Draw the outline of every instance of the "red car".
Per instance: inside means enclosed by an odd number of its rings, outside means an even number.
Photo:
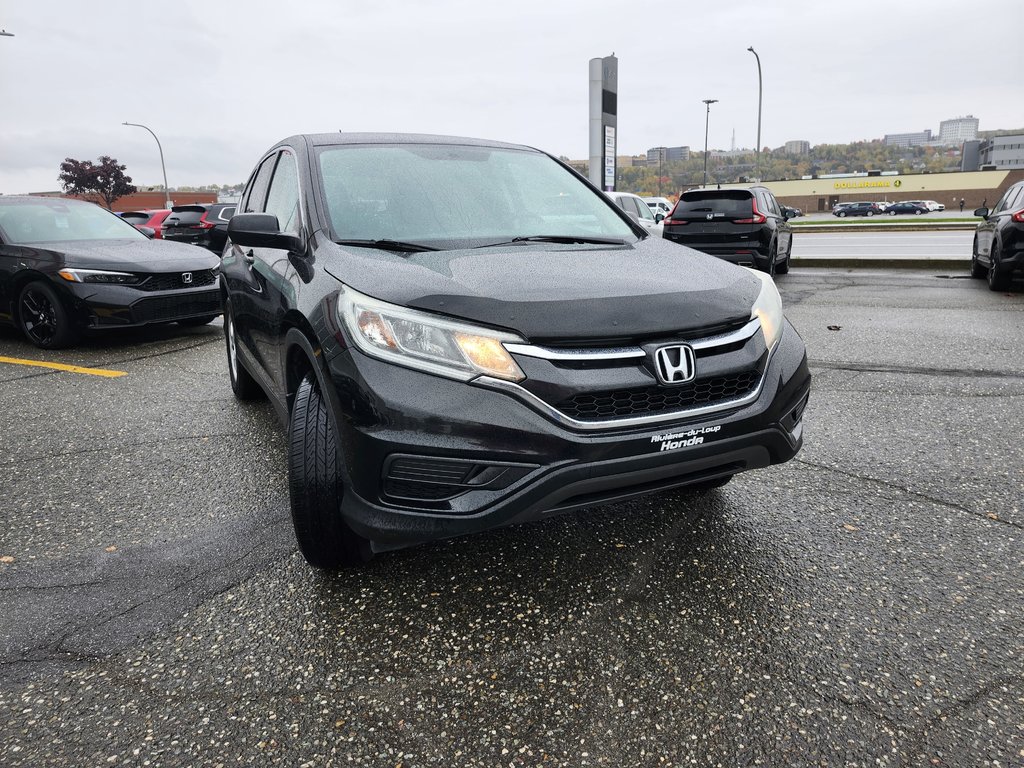
[[[152,209],[154,210],[131,211],[120,214],[121,218],[137,228],[142,227],[148,227],[154,230],[154,239],[162,239],[162,224],[164,220],[171,212],[169,209]]]

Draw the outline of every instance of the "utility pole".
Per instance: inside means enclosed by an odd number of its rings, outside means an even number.
[[[755,175],[759,183],[760,181],[760,169],[761,133],[762,99],[762,75],[761,64],[759,56],[752,46],[746,49],[754,54],[757,62],[758,72],[759,97],[758,104],[757,138]]]
[[[123,125],[142,128],[148,131],[156,141],[159,151],[163,175],[165,199],[165,207],[169,209],[172,208],[172,202],[170,199],[163,153],[159,139],[153,131],[145,125],[123,122]]]
[[[706,120],[705,141],[704,156],[703,187],[707,187],[707,174],[708,152],[708,139],[709,123],[710,105],[719,101],[716,99],[707,99],[703,100],[706,106]]]

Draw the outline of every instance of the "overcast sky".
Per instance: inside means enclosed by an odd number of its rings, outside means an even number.
[[[0,0],[0,27],[16,35],[0,39],[0,193],[56,190],[58,165],[66,156],[90,160],[107,153],[121,160],[139,186],[161,183],[157,146],[145,131],[120,125],[124,121],[148,124],[162,140],[170,186],[244,182],[260,153],[287,134],[338,130],[420,132],[462,135],[524,143],[576,159],[588,156],[588,59],[615,53],[619,59],[619,154],[637,154],[657,145],[704,147],[704,98],[717,98],[710,120],[710,147],[728,149],[734,128],[738,147],[755,144],[757,105],[756,61],[746,48],[754,45],[764,65],[763,145],[776,147],[793,138],[828,144],[881,137],[884,133],[937,129],[940,120],[970,113],[981,119],[981,130],[1024,127],[1023,59],[1019,13],[1005,2],[940,0],[833,2],[829,0],[627,2],[599,0],[276,1]]]

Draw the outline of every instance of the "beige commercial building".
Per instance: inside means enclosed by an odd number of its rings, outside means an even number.
[[[853,176],[762,182],[784,204],[800,208],[805,212],[828,211],[838,202],[867,201],[934,200],[945,205],[947,209],[957,206],[962,198],[965,202],[965,210],[980,207],[984,201],[991,207],[1011,184],[1024,179],[1024,171],[990,170],[986,171],[874,176]],[[721,184],[722,188],[748,187],[750,184]]]

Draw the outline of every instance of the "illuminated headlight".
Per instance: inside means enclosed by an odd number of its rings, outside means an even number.
[[[75,268],[64,268],[57,273],[65,280],[71,282],[101,284],[112,284],[131,285],[141,282],[141,278],[137,275],[131,273]]]
[[[783,321],[782,303],[780,295],[771,276],[765,273],[750,269],[751,273],[758,277],[761,282],[761,289],[751,309],[751,319],[759,318],[766,345],[770,350],[774,347],[782,333]]]
[[[338,314],[355,345],[367,355],[396,364],[467,382],[482,375],[513,381],[521,381],[525,376],[503,343],[524,343],[518,336],[386,303],[344,287],[339,295]]]

